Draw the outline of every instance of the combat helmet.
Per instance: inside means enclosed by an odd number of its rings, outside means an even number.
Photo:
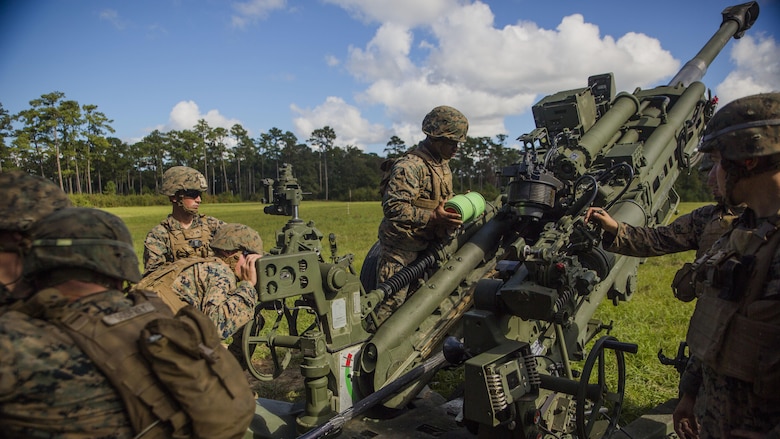
[[[16,232],[27,232],[34,223],[54,211],[71,206],[69,198],[62,190],[49,180],[42,177],[28,174],[22,171],[15,170],[0,173],[0,187],[4,188],[4,196],[0,198],[0,230]]]
[[[780,93],[774,92],[748,96],[732,101],[716,112],[707,125],[700,151],[705,152],[719,151],[723,158],[736,161],[754,157],[762,157],[780,153]]]
[[[245,225],[237,223],[230,223],[220,226],[210,242],[211,249],[220,250],[227,252],[233,252],[238,250],[245,251],[250,253],[263,254],[263,241],[257,232],[251,228]]]
[[[426,135],[436,138],[446,138],[458,142],[465,142],[469,126],[467,118],[458,110],[449,106],[438,106],[429,112],[425,117],[422,123],[422,130]]]
[[[198,171],[192,168],[184,166],[174,166],[165,171],[163,175],[162,193],[170,197],[176,196],[179,191],[194,190],[203,192],[207,190],[207,183],[205,177]]]
[[[141,278],[138,259],[133,246],[131,234],[122,220],[113,214],[94,208],[72,207],[54,212],[37,222],[32,230],[32,243],[30,252],[25,261],[23,276],[31,279],[33,275],[66,268],[80,268],[95,272],[116,279],[138,282]]]

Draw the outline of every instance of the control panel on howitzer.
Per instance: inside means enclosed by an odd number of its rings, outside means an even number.
[[[700,78],[731,37],[741,37],[758,16],[758,4],[751,2],[724,9],[721,27],[666,86],[615,94],[612,74],[592,76],[585,87],[549,95],[532,107],[537,129],[522,137],[522,161],[502,168],[506,190],[477,217],[466,223],[450,240],[441,243],[389,280],[375,286],[376,248],[370,251],[359,278],[352,269],[350,256],[323,261],[320,241],[323,235],[296,217],[300,191],[288,167],[274,187],[272,212],[294,216],[277,236],[277,248],[257,262],[260,309],[274,309],[289,320],[290,334],[276,334],[279,324],[264,333],[261,315],[244,332],[245,349],[250,357],[254,346],[283,347],[301,350],[306,403],[296,417],[294,429],[308,438],[332,434],[363,409],[403,409],[444,362],[434,360],[443,353],[449,365],[462,365],[464,376],[462,425],[480,437],[604,437],[616,430],[625,393],[625,352],[636,352],[637,346],[602,334],[611,327],[592,318],[604,298],[617,305],[635,293],[638,259],[608,253],[601,248],[601,231],[582,220],[589,206],[603,207],[618,221],[651,226],[667,222],[680,200],[672,187],[680,174],[689,170],[699,140],[715,106]],[[379,302],[409,283],[415,291],[400,309],[374,329],[372,315]],[[286,364],[274,354],[274,371],[266,374],[250,368],[260,379],[273,379]],[[313,323],[299,333],[295,320],[301,310],[313,316]]]

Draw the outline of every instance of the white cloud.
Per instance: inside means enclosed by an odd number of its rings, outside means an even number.
[[[202,115],[199,108],[195,101],[181,101],[174,106],[170,113],[168,122],[165,126],[155,128],[162,131],[175,130],[193,129],[200,119],[204,119],[212,128],[221,127],[229,130],[233,125],[241,122],[236,119],[230,119],[220,114],[218,110],[213,109]]]
[[[759,36],[756,38],[746,35],[735,43],[731,51],[731,59],[736,65],[736,69],[727,75],[723,82],[717,85],[715,89],[721,107],[732,100],[745,96],[760,93],[774,91],[780,91],[780,47],[772,37]]]
[[[359,105],[383,106],[393,122],[391,135],[397,135],[410,144],[422,139],[419,124],[425,114],[436,105],[451,105],[463,111],[470,120],[470,136],[489,136],[506,132],[504,117],[527,113],[540,95],[586,86],[589,75],[604,72],[614,72],[617,90],[657,84],[677,71],[681,64],[655,39],[639,33],[628,33],[618,38],[601,34],[597,25],[585,22],[580,13],[564,17],[555,29],[544,29],[531,22],[521,21],[499,28],[495,27],[495,18],[489,6],[480,2],[446,1],[414,2],[415,5],[425,4],[421,10],[397,2],[348,0],[326,0],[342,7],[361,19],[381,23],[372,39],[362,48],[350,46],[346,67],[355,78],[369,82],[365,89],[355,96]],[[359,144],[370,144],[376,132],[372,129],[357,137]]]
[[[107,21],[113,25],[117,30],[124,30],[127,25],[125,21],[119,17],[118,11],[111,9],[107,9],[100,11],[99,16],[101,20]]]
[[[421,25],[432,22],[449,11],[467,2],[463,0],[344,0],[324,0],[325,3],[335,4],[346,10],[355,17],[365,22],[393,23],[409,27]]]
[[[233,9],[237,11],[237,15],[232,16],[232,26],[239,28],[244,28],[245,26],[258,20],[265,19],[271,11],[284,8],[286,5],[286,0],[249,0],[244,2],[237,2],[233,3]]]
[[[385,143],[391,135],[381,124],[372,124],[362,116],[357,108],[346,103],[343,99],[336,97],[328,97],[324,103],[312,109],[303,109],[293,104],[290,108],[301,116],[294,118],[296,134],[302,140],[308,139],[313,131],[327,126],[331,127],[337,135],[338,145],[343,147],[349,145],[357,146],[362,149],[368,144]]]

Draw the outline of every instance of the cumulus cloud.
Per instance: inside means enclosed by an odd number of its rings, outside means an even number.
[[[243,28],[247,25],[256,21],[267,18],[268,14],[272,11],[279,9],[283,9],[286,5],[286,0],[250,0],[243,2],[236,2],[232,5],[237,14],[232,16],[231,22],[234,27],[239,28]]]
[[[420,121],[433,106],[445,104],[461,109],[470,120],[470,136],[488,136],[508,132],[505,125],[507,118],[529,117],[531,106],[544,95],[568,89],[584,87],[590,74],[613,72],[617,90],[632,90],[636,87],[646,88],[665,83],[680,69],[681,64],[657,39],[641,33],[629,32],[622,35],[604,35],[596,24],[587,22],[582,14],[565,15],[554,28],[544,28],[531,21],[521,20],[499,27],[490,6],[479,1],[455,0],[323,0],[345,9],[351,16],[377,27],[373,37],[367,42],[350,46],[343,65],[351,76],[367,85],[353,96],[354,105],[332,97],[313,111],[300,111],[295,123],[301,136],[308,136],[311,130],[327,125],[344,124],[344,108],[349,109],[349,118],[360,122],[336,130],[340,139],[349,129],[350,141],[362,146],[384,144],[390,136],[396,135],[411,145],[421,139]],[[747,36],[735,45],[731,57],[738,67],[716,90],[723,100],[752,92],[778,88],[780,55],[774,40],[766,38],[755,40]],[[379,130],[360,116],[360,108],[383,108],[392,125],[389,129]],[[387,131],[387,135],[377,136],[377,131]]]
[[[227,118],[214,109],[210,110],[203,115],[195,101],[189,101],[181,101],[174,106],[170,113],[168,123],[162,127],[157,127],[160,131],[176,130],[193,129],[200,119],[204,119],[212,128],[221,127],[229,130],[234,124],[241,123],[239,120]]]
[[[362,117],[359,109],[346,103],[343,99],[336,97],[328,97],[324,103],[312,109],[300,108],[293,104],[290,109],[300,115],[294,119],[295,130],[302,139],[308,138],[314,130],[329,126],[333,129],[337,136],[339,146],[353,145],[362,149],[367,144],[385,143],[391,135],[381,124],[372,124],[366,119]]]
[[[773,38],[764,36],[753,37],[746,35],[735,43],[730,54],[732,60],[736,65],[736,69],[727,75],[723,82],[717,85],[715,89],[721,106],[733,100],[743,96],[772,91],[780,91],[780,47]]]

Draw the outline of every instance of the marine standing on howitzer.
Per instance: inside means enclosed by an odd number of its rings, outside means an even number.
[[[459,110],[448,106],[438,106],[427,114],[422,123],[422,130],[426,137],[417,148],[393,162],[379,190],[383,193],[382,205],[384,217],[379,227],[378,237],[381,247],[378,265],[378,282],[383,282],[412,262],[432,244],[444,239],[462,224],[460,215],[444,210],[444,203],[453,196],[452,174],[448,163],[457,151],[459,144],[466,141],[468,129],[468,120]],[[408,291],[407,285],[380,305],[377,315],[380,323],[405,302]]]
[[[33,228],[31,246],[24,263],[24,282],[31,286],[30,294],[0,317],[0,430],[6,438],[48,437],[55,438],[86,437],[145,438],[188,437],[198,432],[210,431],[201,437],[220,436],[216,432],[230,431],[230,437],[241,437],[251,421],[254,403],[250,391],[234,384],[243,384],[239,365],[222,348],[208,319],[189,307],[187,311],[188,320],[174,319],[169,309],[152,293],[125,294],[123,287],[126,281],[135,282],[140,279],[139,266],[129,231],[121,219],[105,211],[89,208],[64,208],[38,221]],[[207,409],[220,411],[218,420],[196,415],[180,395],[188,395],[199,404],[208,401],[220,406]],[[147,351],[177,359],[167,363],[151,361]],[[226,384],[227,374],[240,376],[230,384],[231,396],[216,381]],[[188,351],[188,343],[198,347],[196,357]],[[154,324],[161,332],[151,332]],[[181,336],[173,340],[171,332]]]
[[[253,318],[257,300],[255,262],[263,256],[263,242],[258,233],[246,225],[234,223],[222,225],[211,240],[209,245],[216,255],[215,257],[194,257],[184,258],[160,267],[155,271],[145,276],[134,288],[141,290],[150,290],[158,293],[165,303],[169,305],[174,313],[188,304],[193,306],[208,316],[214,322],[223,340],[231,336]]]
[[[776,233],[780,223],[780,93],[765,93],[734,100],[717,112],[707,126],[701,149],[719,158],[718,182],[727,203],[732,206],[744,203],[747,207],[732,229],[690,266],[690,287],[698,298],[686,339],[692,355],[681,381],[682,396],[674,413],[675,430],[681,438],[723,438],[727,437],[780,438],[780,233]]]
[[[203,257],[214,256],[209,244],[213,235],[224,222],[216,218],[198,213],[202,193],[207,190],[207,183],[204,176],[196,170],[185,166],[174,166],[163,173],[162,193],[168,196],[172,206],[172,213],[163,221],[147,234],[144,244],[144,275],[147,275],[164,264],[183,258],[195,256]]]
[[[24,254],[29,250],[31,227],[40,219],[52,212],[71,205],[69,198],[63,191],[49,180],[42,177],[30,175],[22,171],[8,171],[0,173],[0,187],[4,189],[0,201],[0,312],[6,306],[15,301],[24,292],[13,292],[21,283]]]
[[[604,209],[596,207],[589,208],[584,221],[598,222],[603,230],[602,243],[606,251],[636,257],[652,257],[692,250],[696,250],[696,259],[705,253],[719,237],[731,229],[732,223],[744,208],[738,207],[730,207],[725,202],[716,182],[717,164],[708,153],[703,155],[698,171],[706,176],[706,182],[717,204],[702,206],[685,215],[681,215],[668,225],[655,227],[639,227],[616,221]],[[680,296],[681,291],[674,289],[675,296],[684,303],[695,299],[691,294]]]

